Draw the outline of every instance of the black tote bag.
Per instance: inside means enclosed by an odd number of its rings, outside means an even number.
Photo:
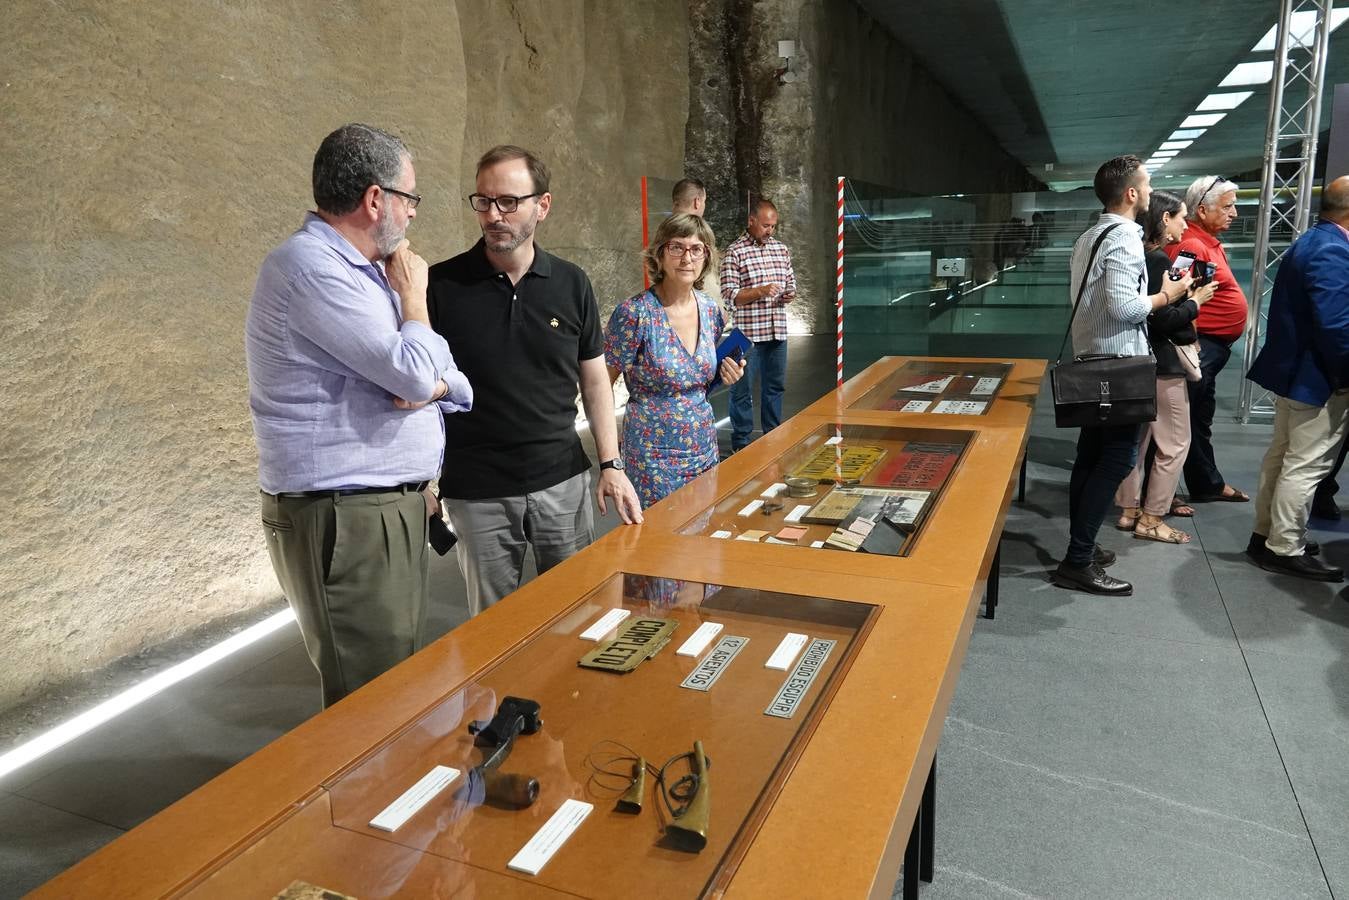
[[[1150,353],[1144,356],[1092,355],[1077,357],[1064,365],[1062,358],[1094,259],[1104,239],[1118,224],[1105,229],[1093,245],[1059,354],[1051,373],[1051,382],[1057,427],[1097,427],[1153,422],[1156,417],[1156,360]]]

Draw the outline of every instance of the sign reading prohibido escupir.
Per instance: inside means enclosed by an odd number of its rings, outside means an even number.
[[[822,669],[837,641],[826,639],[815,639],[809,645],[798,664],[788,676],[777,695],[765,711],[765,715],[783,718],[791,718]]]

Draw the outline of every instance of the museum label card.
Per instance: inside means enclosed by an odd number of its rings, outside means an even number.
[[[611,632],[621,623],[631,615],[631,611],[623,608],[613,608],[580,634],[580,638],[591,641],[599,641]]]
[[[723,624],[711,622],[705,622],[677,649],[676,654],[682,656],[695,657],[701,654],[714,637],[722,630]]]
[[[576,830],[594,808],[592,804],[569,798],[562,805],[507,864],[509,869],[531,875],[537,875],[546,864]]]
[[[915,400],[911,400],[900,406],[900,411],[912,413],[925,413],[931,405],[931,401]]]
[[[933,412],[939,414],[949,414],[978,415],[983,413],[987,405],[986,401],[962,401],[950,400],[939,402]]]
[[[795,506],[785,517],[784,520],[786,523],[795,524],[800,522],[803,515],[810,511],[811,506],[807,504]]]
[[[738,516],[743,517],[749,517],[763,506],[764,502],[762,499],[757,499],[750,502],[738,512]]]
[[[799,633],[788,633],[782,640],[765,664],[765,668],[783,671],[787,670],[795,660],[797,656],[808,640],[808,635]]]
[[[996,377],[980,377],[974,386],[970,391],[970,395],[983,396],[993,395],[1000,383],[1001,379]]]
[[[370,826],[381,831],[394,832],[457,778],[460,773],[457,769],[441,765],[437,765],[369,822]]]
[[[776,498],[782,491],[786,490],[787,485],[783,482],[775,482],[763,491],[761,496],[765,498]]]
[[[730,539],[733,533],[728,530],[718,530],[713,532],[710,536],[717,539]]]

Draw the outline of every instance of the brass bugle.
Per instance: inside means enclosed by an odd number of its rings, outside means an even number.
[[[645,795],[646,771],[646,763],[644,758],[639,757],[633,762],[632,781],[630,786],[618,801],[616,807],[617,811],[628,813],[640,813]]]
[[[666,834],[678,849],[700,852],[706,845],[710,806],[710,784],[706,759],[701,741],[694,743],[692,772],[697,778],[697,791],[681,815],[673,819],[666,829]]]

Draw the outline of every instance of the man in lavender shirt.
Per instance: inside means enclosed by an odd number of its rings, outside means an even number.
[[[370,126],[351,123],[326,136],[313,160],[313,192],[317,211],[263,262],[245,324],[252,418],[259,454],[262,520],[272,565],[299,623],[308,654],[321,675],[324,706],[329,706],[418,650],[423,645],[427,609],[428,519],[438,505],[427,484],[439,474],[444,447],[444,414],[470,410],[473,390],[455,364],[446,341],[430,329],[426,304],[427,266],[403,238],[419,200],[410,152],[399,138]]]

